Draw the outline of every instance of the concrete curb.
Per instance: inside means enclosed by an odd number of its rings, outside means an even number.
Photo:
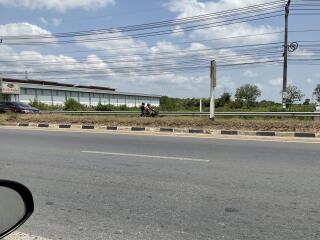
[[[307,138],[320,138],[320,133],[291,132],[262,131],[225,130],[214,130],[192,129],[170,128],[139,127],[134,127],[114,126],[92,125],[88,124],[82,125],[76,125],[65,123],[61,124],[57,124],[39,123],[40,124],[32,123],[22,123],[15,124],[11,123],[5,124],[2,126],[17,126],[23,128],[33,127],[40,128],[46,128],[69,129],[97,130],[116,131],[123,131],[142,132],[177,133],[198,134],[215,135],[238,136],[248,136],[271,137],[284,137]]]
[[[72,125],[70,124],[61,124],[60,123],[59,128],[64,129],[70,129]]]
[[[85,129],[92,130],[96,128],[94,125],[82,125],[82,129]]]

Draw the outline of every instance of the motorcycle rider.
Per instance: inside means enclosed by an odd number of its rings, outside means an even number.
[[[148,116],[151,116],[153,111],[153,108],[152,108],[150,103],[148,103],[146,108],[146,112]]]
[[[141,116],[145,116],[147,111],[146,108],[145,103],[143,102],[140,107],[141,112]]]

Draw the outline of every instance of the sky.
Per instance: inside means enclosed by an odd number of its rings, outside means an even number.
[[[225,66],[246,62],[268,61],[276,57],[281,58],[283,50],[284,8],[280,4],[276,10],[282,11],[278,16],[252,21],[193,30],[186,30],[189,25],[178,24],[180,19],[238,9],[272,2],[264,0],[134,0],[0,0],[0,38],[4,40],[0,46],[0,72],[3,77],[16,77],[54,81],[90,85],[108,86],[124,92],[150,93],[175,97],[208,97],[210,84],[210,60],[217,60],[217,95],[227,91],[234,93],[239,86],[248,83],[257,85],[262,91],[261,99],[281,101],[282,75],[282,62],[276,62],[253,65]],[[317,11],[318,5],[300,6],[315,10],[313,15],[296,15],[300,11],[291,11],[289,26],[289,42],[299,42],[299,49],[294,53],[289,53],[289,59],[302,57],[307,61],[293,62],[289,61],[288,80],[289,84],[298,86],[305,94],[305,98],[312,98],[312,93],[316,85],[320,83],[320,72],[319,65],[309,65],[311,58],[317,59],[317,42],[320,38],[320,31],[310,31],[304,32],[300,30],[319,30],[319,16]],[[174,25],[163,28],[148,29],[146,32],[170,30],[169,34],[144,37],[135,36],[146,31],[122,31],[123,27],[159,22],[168,20],[176,20]],[[55,33],[71,33],[112,28],[112,32],[66,38],[59,37]],[[197,22],[198,26],[226,21],[228,16],[219,17]],[[247,49],[245,56],[241,54],[242,48],[235,46],[248,45],[253,46],[258,44],[262,45]],[[309,4],[300,0],[293,0],[292,4]],[[36,40],[24,39],[33,35]],[[60,44],[65,40],[71,40],[71,43]],[[273,54],[265,55],[265,51],[273,51]],[[41,45],[33,45],[34,40]],[[234,14],[233,18],[242,17]],[[312,48],[304,45],[313,44]],[[279,4],[286,1],[279,0]]]

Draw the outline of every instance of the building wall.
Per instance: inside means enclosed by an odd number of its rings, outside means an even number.
[[[27,88],[21,87],[21,91],[20,95],[11,96],[12,100],[27,103],[31,101],[37,100],[47,104],[59,105],[63,105],[66,100],[72,98],[84,105],[91,106],[97,106],[99,102],[105,105],[110,104],[116,106],[126,105],[129,107],[136,107],[140,106],[142,102],[149,103],[154,106],[160,106],[160,97],[138,96],[126,94],[120,94],[89,92],[72,91],[62,90],[56,90],[33,88]]]

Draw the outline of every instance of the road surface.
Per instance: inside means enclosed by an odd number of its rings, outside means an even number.
[[[128,135],[37,131],[0,129],[0,177],[20,181],[29,187],[34,194],[36,210],[33,216],[19,231],[49,239],[66,239],[70,240],[89,239],[143,240],[228,239],[291,239],[320,239],[320,144],[315,144],[232,140]]]

